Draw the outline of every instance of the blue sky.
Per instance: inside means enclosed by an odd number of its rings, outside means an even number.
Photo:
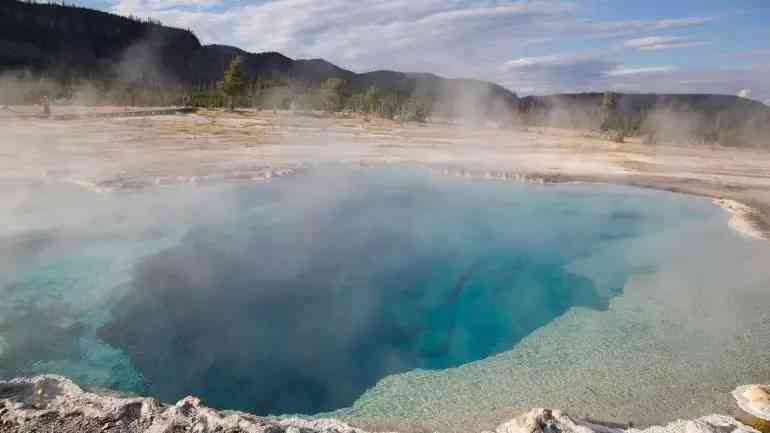
[[[623,0],[267,0],[79,0],[79,4],[113,12],[156,18],[167,24],[192,29],[203,42],[234,45],[250,51],[279,51],[293,58],[323,58],[358,72],[380,69],[427,72],[453,77],[468,77],[493,80],[523,95],[612,89],[620,91],[695,92],[737,94],[770,103],[770,0]]]

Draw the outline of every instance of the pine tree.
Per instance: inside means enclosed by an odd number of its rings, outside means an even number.
[[[223,93],[229,97],[230,102],[229,106],[231,111],[234,111],[235,105],[235,97],[242,95],[246,88],[248,78],[243,68],[243,58],[240,56],[236,56],[230,64],[221,83],[221,89]]]

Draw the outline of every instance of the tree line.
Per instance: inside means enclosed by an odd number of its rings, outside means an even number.
[[[25,72],[0,76],[0,105],[25,105],[38,103],[43,96],[47,96],[54,104],[110,105],[131,107],[188,105],[198,107],[218,109],[254,108],[280,110],[365,113],[393,120],[424,122],[429,118],[436,101],[428,96],[417,97],[395,90],[385,90],[372,86],[361,92],[351,92],[346,89],[344,80],[332,78],[316,83],[286,78],[272,78],[250,77],[243,71],[242,58],[236,57],[231,63],[221,80],[213,82],[203,82],[184,84],[145,80],[130,81],[83,76],[52,79],[42,75]]]
[[[318,83],[279,77],[251,77],[244,70],[242,57],[235,57],[219,81],[185,84],[147,79],[129,81],[96,77],[66,75],[55,80],[32,72],[0,76],[0,105],[17,105],[37,103],[46,95],[54,104],[113,105],[131,107],[184,105],[220,109],[250,108],[334,113],[339,112],[360,113],[393,120],[425,122],[433,116],[446,114],[446,101],[438,101],[434,95],[403,92],[396,88],[382,89],[372,86],[359,90],[351,89],[342,78],[330,78]],[[759,110],[748,101],[730,109],[708,110],[706,102],[697,100],[679,105],[642,104],[630,107],[626,95],[607,92],[590,101],[579,100],[568,106],[538,106],[534,100],[526,98],[509,115],[509,125],[537,125],[600,130],[620,144],[630,137],[642,137],[643,143],[652,144],[663,142],[689,142],[735,146],[754,145],[770,145],[770,110]]]
[[[715,144],[727,146],[755,146],[770,147],[770,109],[760,103],[727,95],[678,95],[624,94],[612,92],[558,95],[543,97],[527,97],[521,101],[519,113],[521,124],[529,125],[599,130],[616,143],[623,143],[634,136],[645,144],[672,143]]]
[[[373,114],[393,120],[425,122],[430,115],[436,100],[427,96],[420,97],[401,93],[397,90],[385,91],[372,86],[359,93],[348,92],[345,86],[346,82],[339,78],[329,78],[315,85],[311,83],[286,79],[249,79],[243,68],[243,59],[237,55],[227,68],[222,81],[200,85],[191,93],[190,104],[196,106],[220,107],[227,106],[231,111],[238,106],[255,108],[285,109],[307,111],[320,111],[331,113],[342,111]]]

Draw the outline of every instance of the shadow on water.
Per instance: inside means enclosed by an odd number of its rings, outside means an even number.
[[[241,207],[224,221],[197,225],[178,245],[143,260],[135,267],[130,292],[113,308],[113,317],[98,331],[102,340],[126,352],[145,380],[149,393],[171,401],[191,393],[203,397],[211,406],[250,411],[257,414],[316,413],[347,407],[384,376],[417,368],[438,369],[454,367],[506,351],[531,332],[575,306],[606,309],[608,301],[588,278],[566,271],[566,264],[603,240],[632,234],[628,227],[607,231],[542,234],[528,226],[549,223],[506,203],[508,193],[479,195],[478,186],[425,186],[374,178],[344,193],[321,197],[286,185],[243,190]],[[631,214],[610,217],[610,222],[626,225],[635,221]],[[623,285],[626,271],[620,268],[619,288]]]

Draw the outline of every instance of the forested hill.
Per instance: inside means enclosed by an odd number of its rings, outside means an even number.
[[[84,75],[90,78],[99,78],[116,73],[116,66],[133,56],[145,58],[130,59],[144,64],[155,63],[153,70],[146,72],[160,76],[160,72],[183,76],[188,69],[185,61],[201,48],[201,44],[191,32],[163,26],[157,23],[138,20],[80,7],[30,3],[12,0],[0,1],[0,68],[7,70],[22,69],[48,73],[62,79],[66,79]]]
[[[381,71],[359,74],[343,69],[321,59],[294,60],[276,52],[250,53],[234,47],[215,45],[203,46],[191,31],[163,26],[159,23],[78,7],[5,0],[0,2],[0,72],[28,71],[61,82],[89,80],[139,83],[145,85],[209,85],[221,79],[227,67],[235,56],[242,55],[246,72],[252,80],[293,82],[315,87],[329,78],[340,78],[345,84],[345,92],[349,95],[376,86],[381,93],[415,94],[435,98],[441,96],[447,99],[468,99],[471,105],[500,106],[510,109],[518,107],[518,99],[513,92],[492,83],[470,80],[451,80],[428,74],[410,74],[391,71]]]

